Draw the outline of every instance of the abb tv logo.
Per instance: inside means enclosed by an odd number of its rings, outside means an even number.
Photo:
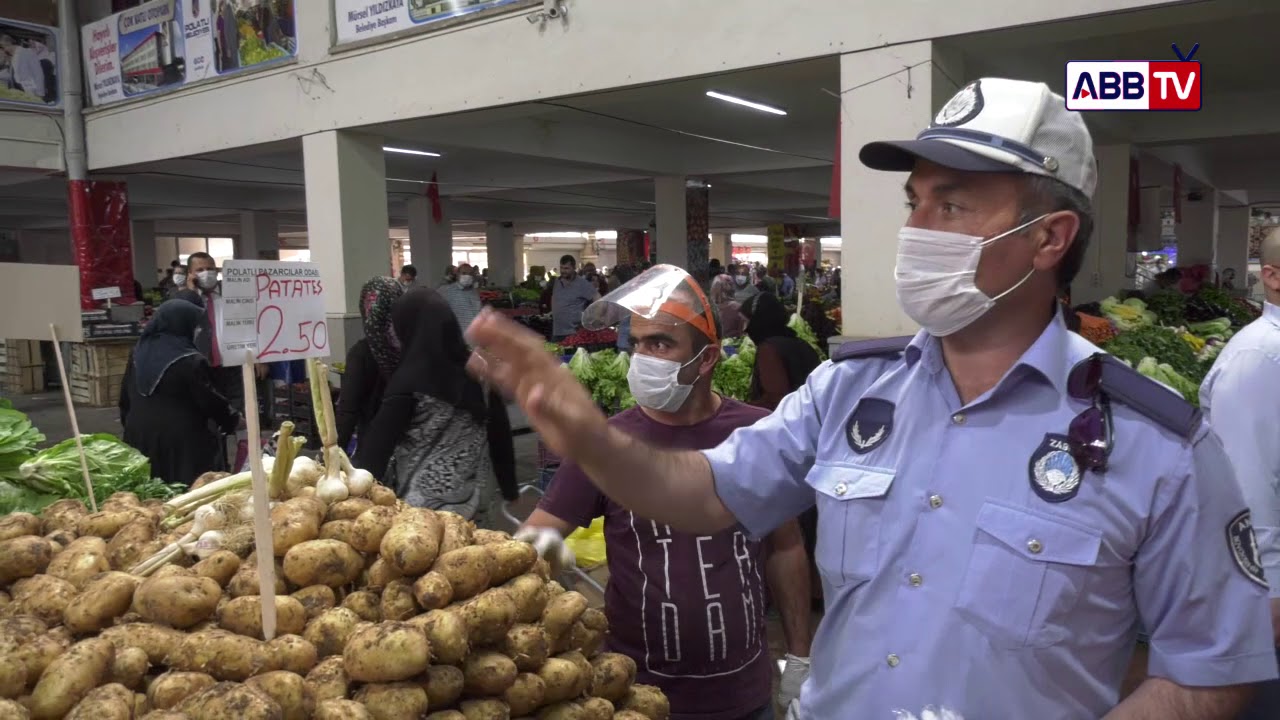
[[[1201,109],[1202,81],[1200,62],[1191,60],[1198,47],[1197,43],[1185,57],[1173,45],[1178,61],[1073,61],[1066,64],[1066,108],[1075,111],[1099,111],[1112,110],[1143,111],[1170,110],[1193,111]]]

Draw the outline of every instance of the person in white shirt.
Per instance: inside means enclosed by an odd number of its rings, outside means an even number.
[[[1264,240],[1261,250],[1261,278],[1266,294],[1263,315],[1234,336],[1220,354],[1200,389],[1201,405],[1229,457],[1249,508],[1256,536],[1262,569],[1270,585],[1273,630],[1280,649],[1280,437],[1277,430],[1280,426],[1280,235],[1272,234]],[[1272,720],[1280,716],[1280,680],[1260,685],[1252,707],[1237,720]]]
[[[461,327],[466,329],[481,311],[482,303],[478,293],[477,270],[474,266],[464,263],[457,267],[457,280],[439,288],[439,292],[444,298],[454,313]]]

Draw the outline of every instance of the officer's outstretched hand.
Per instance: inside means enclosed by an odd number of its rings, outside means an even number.
[[[544,338],[487,307],[470,325],[466,333],[468,341],[475,349],[468,363],[468,371],[478,379],[489,383],[519,405],[542,440],[553,452],[565,458],[579,459],[586,448],[602,446],[607,430],[606,418],[587,391],[562,364],[559,358],[545,351]]]
[[[513,535],[513,539],[531,544],[535,549],[540,557],[548,561],[553,579],[556,578],[576,566],[576,556],[564,541],[559,532],[551,528],[541,527],[524,526]]]

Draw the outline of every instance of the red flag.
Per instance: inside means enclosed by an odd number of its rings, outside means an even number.
[[[438,224],[442,221],[443,216],[439,190],[437,174],[434,172],[426,190],[426,196],[431,200],[432,214],[433,221]]]
[[[838,117],[835,149],[829,202],[828,217],[836,219],[840,218],[841,200],[841,132],[840,123]]]

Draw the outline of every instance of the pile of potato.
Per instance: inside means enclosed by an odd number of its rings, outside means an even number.
[[[608,628],[602,611],[589,608],[585,597],[550,580],[548,567],[531,546],[494,531],[478,530],[458,515],[404,506],[383,486],[366,496],[327,505],[306,491],[272,507],[277,630],[273,640],[263,640],[256,551],[243,558],[228,550],[164,567],[145,579],[124,571],[184,534],[187,526],[161,531],[162,505],[119,493],[91,515],[79,501],[59,501],[39,515],[17,514],[0,517],[0,718],[95,720],[366,720],[508,720],[513,717],[546,720],[668,720],[669,702],[656,687],[635,684],[636,664],[627,656],[599,652]]]

